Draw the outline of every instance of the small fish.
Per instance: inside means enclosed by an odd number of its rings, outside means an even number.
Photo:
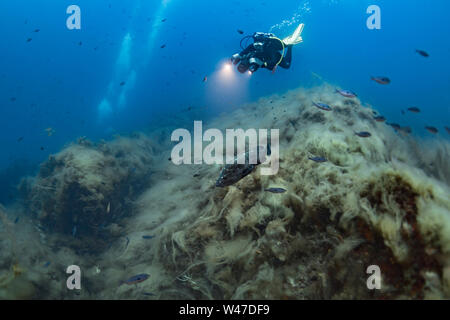
[[[145,239],[150,239],[154,238],[154,236],[148,235],[143,235],[142,238]]]
[[[194,177],[200,177],[200,174],[197,173],[192,176]]]
[[[154,296],[154,294],[153,293],[145,292],[144,291],[143,295],[148,296]]]
[[[433,134],[437,134],[439,132],[437,128],[430,126],[426,126],[425,129],[431,133]]]
[[[374,120],[378,122],[382,122],[386,121],[386,118],[384,116],[378,115],[380,116],[376,116],[375,115]]]
[[[314,106],[315,106],[320,109],[323,110],[327,111],[331,111],[332,110],[330,106],[326,104],[322,103],[317,103],[313,101]]]
[[[123,81],[120,83],[120,86],[124,86],[126,83],[127,82]]]
[[[45,268],[47,268],[51,263],[52,262],[48,261],[42,266]]]
[[[371,137],[371,133],[363,131],[359,132],[355,132],[356,135],[360,137],[367,138],[367,137]]]
[[[80,46],[82,46],[82,42],[81,41],[77,44]]]
[[[56,131],[52,128],[50,127],[48,128],[47,128],[43,131],[46,131],[49,137],[53,135],[55,132]]]
[[[265,189],[265,191],[273,193],[282,193],[286,192],[286,190],[282,188],[267,188],[269,189]]]
[[[40,32],[40,29],[35,29],[34,32],[36,33]]]
[[[387,77],[371,77],[371,81],[372,80],[380,84],[385,85],[390,84],[391,80]]]
[[[72,236],[75,237],[77,232],[77,226],[75,225],[72,230]]]
[[[206,82],[207,82],[208,79],[206,75],[203,79],[204,84]]]
[[[411,127],[407,126],[406,127],[402,127],[398,130],[401,132],[406,133],[404,134],[408,134],[412,133],[412,131]]]
[[[327,162],[327,159],[323,157],[308,157],[308,159],[313,161],[319,163]]]
[[[162,49],[166,47],[166,44],[164,44],[159,47]]]
[[[242,35],[244,32],[245,31],[243,31],[239,29],[238,28],[237,32]]]
[[[167,21],[167,18],[165,18],[160,21],[163,22]]]
[[[400,130],[401,126],[399,124],[395,123],[385,123],[390,126],[396,130]]]
[[[110,203],[109,201],[106,209],[107,214],[111,213],[110,212],[111,206],[110,207]]]
[[[426,52],[425,51],[416,49],[416,53],[417,53],[424,57],[429,57],[429,54]]]
[[[419,108],[415,107],[411,107],[407,109],[409,111],[413,113],[420,113],[421,111]]]
[[[27,41],[28,43],[32,41],[32,38],[28,38]]]
[[[126,250],[128,246],[130,242],[130,241],[129,237],[126,237],[126,244],[125,248]]]
[[[20,218],[21,217],[16,217],[15,221],[14,219],[14,224],[17,224],[19,222]]]
[[[45,149],[42,145],[40,148],[41,151],[44,151]]]
[[[20,142],[22,142],[24,139],[24,137],[19,137],[17,141]]]
[[[126,284],[129,285],[140,283],[148,279],[151,276],[148,274],[138,274],[124,281],[122,281],[122,284]]]
[[[450,133],[450,127],[447,127],[446,125],[445,130],[446,130],[449,135]]]
[[[357,94],[353,92],[348,90],[344,90],[336,89],[336,93],[338,93],[345,97],[349,98],[353,98],[357,97]]]

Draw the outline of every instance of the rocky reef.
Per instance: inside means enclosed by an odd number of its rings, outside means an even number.
[[[21,188],[24,195],[23,212],[30,212],[19,224],[13,224],[4,213],[2,227],[11,231],[0,233],[1,260],[0,293],[9,298],[22,298],[8,285],[21,274],[27,297],[47,299],[61,298],[72,299],[298,299],[450,299],[450,198],[448,162],[450,146],[448,140],[426,141],[398,132],[372,118],[376,110],[356,99],[348,99],[334,93],[334,87],[325,85],[317,88],[293,90],[282,95],[267,97],[219,117],[207,125],[211,128],[272,128],[280,130],[280,169],[277,175],[264,176],[257,170],[231,186],[223,188],[214,187],[222,167],[218,165],[176,165],[168,160],[170,135],[158,133],[94,144],[84,140],[69,146],[43,164],[38,176],[24,181]],[[84,270],[83,290],[76,296],[61,287],[66,275],[58,273],[69,261],[76,261]],[[376,265],[381,270],[381,289],[371,291],[367,286],[367,267]],[[119,283],[135,274],[150,274],[148,279],[134,286]],[[323,111],[312,105],[311,100],[330,104],[332,111]],[[153,141],[166,141],[165,150],[156,150]],[[286,189],[285,193],[270,193],[264,190],[271,187]],[[354,133],[370,131],[371,137],[362,138]],[[324,157],[327,162],[314,162],[310,157]]]
[[[276,176],[262,176],[257,173],[248,176],[229,188],[219,189],[213,187],[220,168],[171,168],[178,173],[178,179],[160,182],[155,188],[176,195],[176,202],[169,199],[159,200],[152,190],[142,195],[139,222],[147,216],[160,219],[154,232],[159,234],[158,248],[153,250],[152,262],[164,267],[164,275],[155,280],[161,298],[258,299],[399,299],[448,298],[450,291],[449,255],[450,219],[449,181],[445,179],[446,164],[441,161],[449,141],[425,145],[408,136],[398,134],[388,126],[373,119],[374,110],[355,99],[347,99],[334,94],[331,86],[325,86],[309,90],[296,90],[279,97],[268,97],[220,118],[210,127],[225,128],[280,128],[280,170]],[[368,290],[367,285],[367,267],[377,265],[381,271],[382,285],[380,290]],[[434,169],[435,174],[417,166],[422,157],[412,156],[419,148]],[[310,100],[320,100],[333,107],[333,111],[325,112],[314,107]],[[282,187],[288,191],[283,194],[271,194],[264,191],[268,187]],[[329,162],[317,163],[309,160],[310,155],[326,157]],[[130,222],[136,232],[154,227]],[[356,131],[368,131],[373,135],[369,138],[357,137]]]
[[[25,205],[36,220],[40,228],[46,232],[54,232],[71,237],[70,242],[90,252],[100,249],[110,241],[110,236],[118,235],[113,225],[131,213],[132,203],[136,198],[148,185],[152,170],[153,145],[149,139],[143,136],[137,136],[133,138],[120,137],[108,143],[104,142],[95,144],[83,138],[76,143],[69,146],[56,155],[50,156],[48,160],[42,164],[38,176],[24,180],[20,187],[22,192],[25,196]],[[99,237],[107,241],[98,241]]]

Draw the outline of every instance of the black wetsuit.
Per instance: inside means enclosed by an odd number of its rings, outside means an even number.
[[[290,68],[292,56],[292,46],[285,46],[286,55],[282,58],[283,46],[280,40],[276,38],[267,36],[267,33],[263,36],[254,34],[253,38],[255,42],[251,44],[240,53],[239,54],[242,58],[240,63],[246,63],[249,59],[253,57],[258,59],[262,61],[262,63],[259,67],[268,69],[272,70],[276,67],[278,62],[282,59],[278,65],[283,68],[287,69]]]

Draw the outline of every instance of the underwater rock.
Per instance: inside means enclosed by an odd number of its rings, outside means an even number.
[[[256,127],[273,127],[275,122],[270,113],[272,106],[282,105],[287,111],[288,117],[279,116],[276,123],[296,132],[287,136],[285,129],[280,135],[281,156],[279,173],[273,177],[263,177],[253,172],[245,182],[227,189],[205,188],[205,180],[214,180],[216,171],[212,168],[199,179],[186,181],[178,180],[181,185],[174,185],[173,180],[157,187],[166,193],[177,193],[177,202],[166,205],[148,192],[143,211],[177,220],[167,231],[163,231],[158,249],[158,263],[164,266],[168,279],[189,269],[189,281],[183,281],[176,295],[162,284],[161,296],[168,299],[179,297],[180,292],[193,299],[212,298],[219,299],[348,299],[449,298],[448,276],[450,263],[450,199],[446,180],[431,176],[415,165],[413,152],[409,143],[386,127],[377,127],[370,111],[360,110],[359,103],[342,106],[342,101],[330,85],[308,90],[302,89],[287,93],[285,99],[271,97],[272,105],[263,100],[259,104],[260,111],[249,126]],[[341,105],[340,110],[331,116],[308,108],[298,111],[298,100],[306,101],[314,95],[325,98],[333,105]],[[236,126],[246,112],[253,114],[253,104],[223,116],[210,126],[228,128]],[[380,265],[383,277],[382,290],[368,291],[366,268],[371,265]],[[268,185],[284,185],[290,191],[282,197],[268,196],[263,187]],[[309,153],[325,155],[330,162],[326,165],[317,165],[307,158]],[[371,139],[355,139],[355,130],[370,130]],[[169,234],[182,232],[184,238],[175,245]],[[429,160],[439,167],[446,163],[437,160],[446,156]],[[177,192],[186,189],[184,195]],[[196,190],[201,190],[201,198]]]
[[[131,201],[148,185],[151,172],[153,152],[152,141],[142,136],[134,139],[126,138],[118,138],[112,141],[95,145],[80,139],[80,144],[71,145],[56,155],[50,156],[48,161],[42,164],[40,172],[34,179],[25,181],[22,187],[26,194],[26,204],[32,214],[48,231],[72,235],[72,237],[95,237],[98,233],[106,231],[105,225],[118,221],[129,212]]]
[[[82,298],[141,299],[147,292],[161,299],[450,299],[450,170],[448,165],[450,143],[440,140],[433,143],[412,142],[413,138],[396,134],[390,127],[375,121],[371,109],[362,109],[357,98],[354,104],[345,104],[346,99],[335,93],[334,86],[324,85],[316,88],[293,90],[280,97],[269,97],[222,115],[209,123],[211,127],[224,129],[248,126],[254,128],[280,128],[280,169],[276,176],[263,176],[256,170],[237,183],[226,188],[212,188],[217,178],[218,166],[173,166],[167,159],[169,146],[156,155],[149,138],[139,136],[94,144],[85,140],[58,153],[43,164],[39,176],[23,181],[22,188],[28,210],[33,213],[33,222],[42,226],[44,236],[57,235],[56,245],[60,250],[51,257],[28,258],[46,272],[61,265],[57,261],[80,261],[102,270],[100,275],[87,271]],[[61,284],[52,279],[50,273],[35,275],[41,282],[33,280],[35,296],[45,299],[57,297],[80,298],[61,294]],[[367,290],[367,266],[378,265],[382,273],[382,289]],[[20,250],[5,250],[0,250],[0,275],[6,274],[9,282],[14,259],[10,253]],[[19,224],[5,223],[8,233],[0,232],[1,243],[15,244],[13,230],[28,225],[24,214]],[[152,277],[136,286],[118,286],[119,282],[144,272]],[[310,99],[325,100],[335,107],[330,114],[311,108]],[[272,194],[264,190],[269,186],[282,186],[288,191],[282,194]],[[327,163],[318,164],[309,158],[313,155],[326,157]],[[161,145],[169,133],[150,136]],[[372,137],[365,139],[355,136],[355,131],[370,132]],[[160,179],[150,178],[150,167],[157,167]],[[100,247],[101,251],[92,264],[92,253]],[[284,110],[273,120],[273,108]],[[71,236],[75,221],[77,228],[76,237]],[[67,247],[78,249],[76,258]],[[7,291],[14,298],[14,288]],[[53,262],[43,269],[45,261]],[[25,258],[30,251],[21,251]]]

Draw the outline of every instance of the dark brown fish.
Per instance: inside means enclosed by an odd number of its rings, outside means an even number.
[[[437,128],[430,126],[426,126],[425,129],[431,133],[433,134],[437,134],[439,132]]]
[[[233,164],[226,164],[222,170],[220,175],[216,182],[215,187],[226,187],[234,184],[253,172],[259,164],[264,163],[265,159],[271,153],[269,145],[266,149],[264,146],[259,146],[255,149],[241,154],[236,157]],[[251,163],[251,160],[256,160],[256,163]],[[245,162],[241,164],[240,162]],[[254,159],[252,159],[254,155]]]
[[[286,189],[280,188],[269,188],[267,189],[264,190],[271,193],[283,193],[287,191]]]
[[[411,107],[407,109],[409,111],[413,113],[420,113],[421,111],[419,108],[415,107]]]
[[[166,47],[166,44],[164,44],[159,47],[162,48],[162,49]]]
[[[243,34],[245,32],[241,30],[239,28],[237,31],[239,34]]]
[[[396,123],[385,123],[388,125],[392,127],[396,130],[398,130],[402,127],[398,124]]]
[[[359,132],[355,132],[356,135],[360,137],[365,138],[371,137],[371,133],[363,131]]]
[[[253,172],[256,167],[256,164],[231,164],[225,166],[220,175],[220,176],[216,182],[215,187],[226,187],[234,184]]]
[[[403,133],[408,134],[412,133],[412,131],[411,127],[407,126],[406,127],[402,127],[398,130]]]
[[[192,106],[189,106],[185,109],[181,110],[181,112],[188,112],[194,109]]]
[[[375,115],[374,120],[378,122],[382,122],[386,121],[386,118],[384,116],[378,115],[380,116],[376,116]]]
[[[371,77],[371,81],[372,80],[380,84],[385,85],[390,84],[391,80],[387,77]]]
[[[425,51],[416,49],[416,53],[417,53],[424,57],[429,57],[429,54],[426,52]]]
[[[32,40],[32,38],[28,38],[27,41],[27,42],[31,42]]]
[[[208,79],[206,75],[203,79],[203,82],[207,82]]]

